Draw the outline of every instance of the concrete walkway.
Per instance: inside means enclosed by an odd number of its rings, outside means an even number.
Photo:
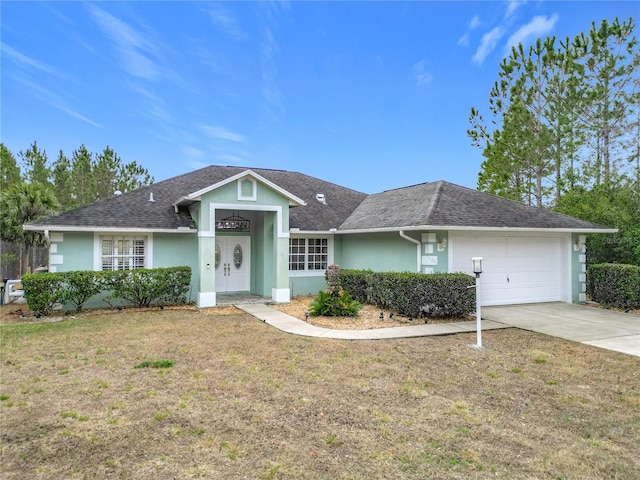
[[[514,327],[528,330],[619,352],[640,356],[640,316],[585,306],[558,302],[550,303],[492,307],[482,307],[482,331]],[[336,330],[315,326],[263,304],[239,304],[235,306],[268,324],[286,332],[303,336],[353,340],[365,340],[403,338],[476,332],[476,322],[474,321],[361,330]]]
[[[436,335],[443,335],[467,332],[476,332],[476,321],[435,324],[360,330],[339,330],[320,327],[315,326],[263,304],[237,304],[236,307],[250,314],[268,324],[286,332],[303,336],[353,340],[367,340],[416,337]],[[502,323],[486,320],[482,320],[482,331],[487,330],[507,328],[510,327]]]

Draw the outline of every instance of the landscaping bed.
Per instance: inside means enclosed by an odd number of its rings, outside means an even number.
[[[307,321],[311,324],[321,327],[341,330],[348,329],[358,330],[363,329],[385,328],[403,326],[424,324],[426,319],[420,318],[416,318],[412,319],[398,314],[389,310],[381,309],[372,305],[364,304],[356,317],[327,317],[323,316],[315,317],[310,316],[307,318],[305,313],[309,311],[309,307],[315,296],[297,296],[292,298],[290,303],[276,304],[273,307],[296,318]],[[472,316],[464,318],[428,318],[429,324],[438,323],[447,323],[459,321],[466,321],[476,319]]]

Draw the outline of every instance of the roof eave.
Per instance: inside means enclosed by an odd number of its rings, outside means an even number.
[[[178,233],[182,234],[187,233],[197,233],[198,229],[193,229],[189,227],[165,228],[116,227],[98,226],[79,226],[57,225],[50,224],[48,225],[33,225],[25,224],[22,229],[28,231],[43,232],[47,231],[52,232],[97,232],[102,233],[129,232],[152,233]]]
[[[567,228],[523,227],[501,227],[479,226],[462,226],[440,225],[420,225],[418,226],[384,227],[378,228],[354,229],[339,230],[333,233],[342,234],[373,233],[382,232],[413,231],[436,230],[440,231],[444,230],[455,231],[482,231],[505,232],[542,232],[565,233],[617,233],[619,229],[611,228]]]
[[[289,206],[307,206],[305,201],[265,178],[249,169],[237,174],[227,178],[221,181],[182,197],[175,202],[173,206],[187,205],[201,200],[202,195],[219,188],[232,182],[245,177],[250,176],[277,192],[289,200]]]

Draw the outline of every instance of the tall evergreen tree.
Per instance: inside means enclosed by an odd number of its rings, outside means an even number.
[[[69,160],[62,150],[60,150],[58,157],[54,163],[52,171],[53,181],[56,196],[60,204],[61,210],[66,210],[76,206],[75,203],[73,191],[74,191],[72,177],[71,164]]]
[[[637,40],[633,33],[635,26],[632,18],[625,22],[620,22],[617,18],[611,23],[604,19],[598,27],[594,21],[588,34],[580,34],[574,40],[573,45],[581,71],[581,79],[586,86],[580,118],[590,133],[591,141],[586,144],[591,153],[590,160],[591,174],[596,185],[602,184],[608,188],[620,165],[625,166],[621,144],[629,133],[634,120],[634,113],[639,101],[638,82],[638,73],[640,69],[640,54]]]
[[[154,177],[150,175],[149,171],[140,165],[139,166],[135,160],[126,164],[122,164],[115,181],[115,189],[123,192],[130,191],[139,187],[152,184],[154,181]]]
[[[20,169],[14,156],[10,150],[2,143],[0,143],[0,193],[6,190],[15,183],[21,180],[21,174]]]
[[[51,170],[48,164],[48,158],[45,150],[40,150],[37,144],[35,140],[27,151],[20,151],[18,155],[22,161],[24,170],[24,177],[27,182],[32,183],[37,183],[51,187],[50,176],[51,178]]]
[[[107,146],[102,153],[96,155],[95,161],[93,164],[93,179],[95,187],[95,196],[96,200],[107,198],[113,195],[118,174],[121,168],[121,159],[111,148]]]
[[[71,163],[71,177],[72,181],[74,202],[76,206],[92,203],[95,199],[94,188],[94,183],[92,171],[92,155],[88,150],[84,144],[77,149],[73,151]]]
[[[512,48],[510,55],[500,63],[499,77],[490,93],[490,109],[497,123],[502,123],[502,132],[497,135],[489,134],[477,109],[472,108],[471,122],[472,127],[468,132],[475,145],[484,147],[483,154],[488,160],[484,165],[498,164],[504,166],[511,164],[510,171],[527,171],[527,200],[531,204],[541,207],[549,193],[548,178],[552,173],[558,160],[553,154],[554,135],[555,131],[549,127],[550,106],[557,102],[553,96],[558,94],[555,89],[548,88],[550,73],[555,65],[551,59],[557,58],[555,47],[555,38],[551,37],[543,41],[539,39],[526,51],[522,44]],[[486,184],[487,179],[496,178],[496,175],[484,175],[484,181],[479,183],[480,188],[491,190],[491,186]],[[495,159],[496,155],[510,154],[507,158]],[[518,144],[517,150],[512,146],[514,142]],[[506,143],[503,149],[498,143]],[[517,156],[512,155],[517,151]]]

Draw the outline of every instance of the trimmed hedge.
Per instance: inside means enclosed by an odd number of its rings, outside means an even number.
[[[120,298],[125,300],[131,304],[140,307],[147,307],[153,304],[176,304],[185,303],[191,280],[191,270],[188,266],[145,270],[115,271],[113,276],[108,281],[112,294],[108,296],[108,299]]]
[[[30,310],[32,310],[37,317],[49,315],[57,305],[63,303],[64,299],[64,284],[63,275],[56,273],[38,273],[36,274],[27,274],[23,276],[22,281],[25,299]]]
[[[595,264],[589,266],[587,272],[587,292],[591,299],[606,306],[628,310],[640,308],[640,266],[621,264]]]
[[[355,300],[391,310],[414,319],[421,315],[421,307],[427,307],[433,316],[448,317],[459,317],[467,315],[475,310],[475,287],[475,277],[462,273],[445,273],[425,274],[405,272],[375,272],[368,270],[341,270],[339,278],[340,286],[352,295]]]
[[[80,311],[87,300],[93,296],[103,291],[111,292],[105,300],[121,299],[128,304],[140,307],[146,307],[152,305],[179,304],[186,303],[191,281],[191,267],[177,267],[124,271],[75,271],[69,272],[28,274],[23,277],[22,282],[28,307],[38,316],[48,316],[57,305],[72,304],[76,311]]]

